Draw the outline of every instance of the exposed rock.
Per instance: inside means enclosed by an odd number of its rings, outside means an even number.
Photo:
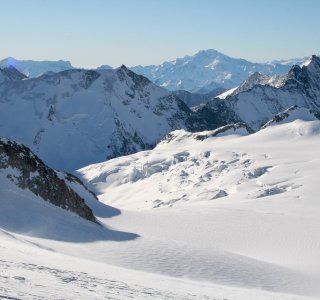
[[[253,74],[253,75],[223,100],[217,98],[211,101],[197,112],[200,118],[204,120],[208,129],[213,129],[231,123],[241,122],[246,124],[251,131],[257,131],[276,115],[291,107],[295,106],[311,110],[314,115],[320,115],[320,57],[313,55],[309,63],[303,66],[293,66],[287,75],[271,77],[264,76],[258,73]]]
[[[35,155],[31,152],[29,148],[6,139],[0,139],[0,172],[5,171],[7,178],[15,183],[19,188],[31,190],[31,192],[52,204],[75,213],[79,216],[93,222],[97,222],[91,210],[86,204],[84,200],[73,190],[67,186],[66,182],[58,176],[57,172],[47,166]],[[80,185],[81,181],[71,174],[67,174],[68,181],[69,180],[77,181]]]

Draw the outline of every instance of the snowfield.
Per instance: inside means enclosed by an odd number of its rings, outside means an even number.
[[[211,132],[191,133],[181,130],[173,132],[153,149],[82,168],[78,172],[89,188],[95,191],[102,203],[86,199],[102,226],[86,221],[71,213],[51,205],[11,184],[6,191],[0,189],[0,299],[214,299],[218,300],[295,299],[320,299],[320,206],[318,194],[320,162],[320,121],[295,120],[289,123],[272,124],[250,136],[242,127],[216,136]]]

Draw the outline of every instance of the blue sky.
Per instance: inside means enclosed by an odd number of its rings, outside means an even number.
[[[123,63],[129,66],[140,64],[156,64],[188,54],[193,54],[202,49],[215,49],[228,55],[259,62],[275,59],[302,57],[320,52],[320,37],[319,33],[320,23],[320,0],[148,0],[7,0],[0,0],[1,15],[0,20],[0,59],[10,56],[20,59],[51,60],[63,59],[70,60],[75,66],[92,67],[104,64],[118,66]]]

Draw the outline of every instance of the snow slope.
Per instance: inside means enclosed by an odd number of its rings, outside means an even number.
[[[207,93],[219,87],[228,88],[232,88],[238,85],[245,80],[249,76],[255,72],[260,72],[266,75],[284,74],[288,72],[290,68],[297,60],[283,62],[261,63],[254,63],[241,59],[232,58],[212,49],[200,51],[192,56],[187,56],[171,61],[165,62],[160,65],[138,66],[130,68],[135,72],[145,76],[158,85],[162,86],[170,90],[185,90],[191,92]]]
[[[239,126],[222,131],[195,133],[189,133],[183,130],[173,132],[154,149],[82,168],[79,172],[89,185],[97,191],[101,201],[113,207],[91,200],[90,195],[82,189],[83,196],[103,227],[88,221],[16,189],[12,182],[0,191],[0,292],[0,296],[22,299],[99,299],[106,297],[113,299],[222,299],[245,300],[269,299],[316,299],[320,297],[319,220],[320,207],[317,195],[320,162],[318,151],[320,144],[320,121],[297,121],[270,126],[254,134],[248,135],[245,129]]]
[[[130,249],[134,261],[127,262],[131,267],[166,274],[204,280],[226,285],[319,297],[320,267],[319,219],[320,207],[317,195],[320,162],[318,152],[320,145],[320,121],[296,121],[268,127],[252,135],[242,135],[246,132],[235,130],[234,134],[214,137],[200,138],[198,134],[191,134],[184,131],[176,131],[154,149],[83,168],[79,172],[91,187],[95,189],[100,200],[122,210],[122,214],[107,221],[115,228],[124,230],[129,228],[141,236],[134,243],[134,248],[143,250],[143,258]]]
[[[104,161],[108,158],[128,154],[149,148],[155,144],[169,132],[175,129],[188,127],[188,121],[191,110],[179,99],[166,90],[155,85],[145,78],[134,73],[123,66],[119,69],[94,71],[82,70],[69,70],[58,73],[50,73],[37,78],[17,81],[7,80],[0,85],[0,136],[21,142],[29,147],[51,167],[58,169],[71,170],[85,166],[91,163]]]
[[[97,262],[64,255],[48,249],[44,249],[42,245],[31,242],[24,236],[1,231],[0,236],[1,243],[0,252],[1,256],[0,265],[0,299],[60,299],[64,300],[79,299],[159,299],[210,300],[270,300],[274,299],[289,300],[311,300],[311,298],[267,292],[258,290],[243,289],[187,280],[182,278],[174,278],[116,267],[102,262]],[[41,243],[46,242],[42,239]]]

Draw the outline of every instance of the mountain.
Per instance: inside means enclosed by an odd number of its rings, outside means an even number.
[[[291,68],[287,75],[269,77],[255,72],[251,77],[236,88],[226,92],[213,100],[199,110],[198,109],[199,118],[208,122],[203,128],[206,129],[213,129],[229,123],[242,122],[246,124],[251,131],[257,131],[277,114],[293,106],[306,108],[319,117],[320,109],[320,57],[313,55],[309,62],[301,67],[296,65]]]
[[[6,67],[2,69],[0,67],[0,84],[4,82],[5,81],[13,81],[22,80],[27,78],[27,76],[18,71],[16,68],[12,67]]]
[[[56,61],[44,61],[24,60],[20,60],[10,57],[7,58],[0,61],[0,68],[8,68],[13,67],[30,78],[37,77],[45,73],[50,72],[60,72],[66,70],[74,68],[69,61],[60,60]]]
[[[191,108],[195,108],[201,105],[204,105],[215,97],[219,95],[226,90],[222,88],[217,88],[209,92],[201,94],[202,93],[192,93],[184,90],[180,90],[174,91],[172,93],[182,100],[187,106]]]
[[[237,86],[249,76],[255,72],[259,72],[266,75],[283,74],[287,72],[293,64],[302,65],[308,58],[299,59],[277,60],[266,63],[253,63],[243,59],[232,58],[215,50],[210,49],[200,51],[192,56],[187,56],[171,61],[165,62],[160,65],[138,66],[132,67],[131,70],[148,78],[156,84],[170,90],[184,90],[201,94],[206,94],[218,88],[223,88],[227,89]],[[13,67],[30,78],[39,76],[48,72],[59,72],[73,68],[70,62],[62,60],[54,61],[19,60],[11,57],[9,57],[0,61],[0,68]],[[107,69],[113,69],[108,65],[102,65],[96,69],[97,71]]]
[[[93,193],[89,192],[78,178],[70,174],[63,173],[59,173],[48,167],[35,155],[31,152],[29,148],[6,139],[0,138],[0,189],[1,201],[9,201],[10,198],[13,202],[19,199],[26,202],[25,206],[32,201],[37,202],[44,201],[74,213],[83,218],[93,222],[97,222],[91,210],[84,201],[74,190],[70,188],[70,182],[74,182],[78,189],[82,189],[92,198],[98,201]]]
[[[95,69],[99,71],[100,70],[105,70],[114,69],[109,65],[102,65],[99,67]]]
[[[51,167],[64,170],[71,170],[110,158],[151,148],[169,132],[178,128],[192,128],[191,111],[179,98],[166,90],[157,86],[141,75],[137,75],[124,66],[117,69],[96,71],[90,70],[69,70],[58,73],[48,73],[36,78],[17,81],[8,80],[0,84],[0,135],[22,143],[29,147]]]
[[[250,132],[255,132],[276,115],[293,106],[304,107],[310,110],[318,117],[320,109],[320,57],[313,56],[303,67],[295,66],[285,75],[266,76],[256,72],[236,88],[212,100],[212,94],[204,95],[193,95],[183,91],[173,93],[155,85],[145,77],[136,74],[124,66],[117,69],[101,70],[82,70],[74,69],[56,73],[48,73],[36,78],[19,80],[12,80],[2,71],[3,78],[8,78],[0,84],[0,135],[22,143],[29,147],[51,167],[70,171],[90,164],[152,148],[169,132],[176,129],[187,129],[191,131],[210,130],[233,123],[244,123]],[[189,109],[180,97],[191,106],[208,102],[195,111]]]
[[[232,58],[217,51],[211,49],[201,51],[192,56],[187,56],[171,61],[165,62],[160,65],[138,66],[130,68],[131,70],[148,78],[155,83],[170,90],[185,90],[191,92],[197,92],[206,93],[218,87],[229,88],[237,86],[249,76],[255,72],[259,72],[267,75],[282,74],[287,73],[292,65],[288,63],[253,63],[243,59]]]

